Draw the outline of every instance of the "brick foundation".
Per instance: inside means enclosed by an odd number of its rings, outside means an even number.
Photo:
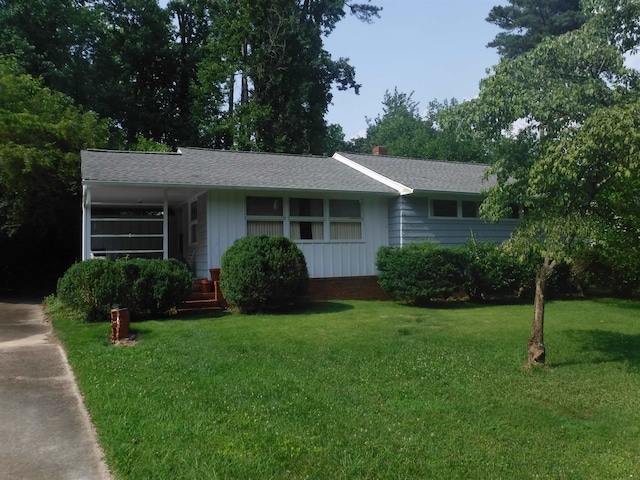
[[[378,283],[376,276],[360,276],[357,277],[311,278],[308,293],[309,299],[313,301],[334,300],[388,300],[389,296],[382,290]]]

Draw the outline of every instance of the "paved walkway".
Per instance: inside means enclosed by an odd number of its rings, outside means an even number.
[[[0,298],[0,480],[107,480],[111,478],[103,461],[101,452],[96,443],[96,437],[63,350],[60,346],[50,340],[51,327],[39,302],[23,300],[4,300]]]

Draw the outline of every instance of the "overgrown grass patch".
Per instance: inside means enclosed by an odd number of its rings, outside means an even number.
[[[140,337],[135,347],[115,347],[109,344],[109,324],[79,324],[56,312],[53,326],[66,348],[113,472],[121,479],[309,478],[314,479],[499,478],[610,479],[640,476],[640,331],[638,302],[584,300],[550,303],[547,308],[547,344],[550,369],[524,370],[532,307],[528,305],[420,309],[387,302],[332,302],[315,304],[310,311],[284,315],[234,315],[133,323]]]

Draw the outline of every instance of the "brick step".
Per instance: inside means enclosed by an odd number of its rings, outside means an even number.
[[[197,311],[216,310],[220,310],[224,308],[224,305],[220,301],[212,299],[208,300],[202,299],[204,300],[188,300],[184,302],[178,307],[178,311]]]

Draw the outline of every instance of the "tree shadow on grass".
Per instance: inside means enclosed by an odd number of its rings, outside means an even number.
[[[593,297],[589,299],[594,302],[617,308],[633,310],[640,310],[640,301],[636,300],[615,298],[609,297],[593,298]]]
[[[626,334],[612,331],[596,330],[568,330],[563,333],[573,342],[577,343],[581,346],[582,360],[570,361],[558,364],[554,364],[554,367],[572,365],[584,363],[598,364],[607,363],[620,363],[626,365],[629,371],[635,373],[640,373],[640,334]]]
[[[352,305],[338,301],[326,301],[315,301],[304,303],[287,311],[279,312],[272,312],[277,315],[310,315],[334,313],[339,313],[356,308]]]

